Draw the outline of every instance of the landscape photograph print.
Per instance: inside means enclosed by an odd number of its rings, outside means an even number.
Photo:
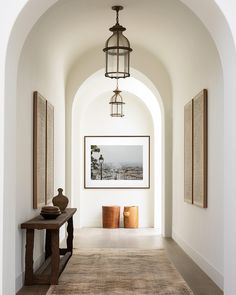
[[[100,146],[96,145],[91,145],[91,179],[94,180],[143,180],[143,149],[141,145],[134,146],[130,145],[126,145],[122,146],[120,145],[115,146],[111,145]]]
[[[101,187],[106,188],[120,187],[121,188],[136,187],[149,188],[149,164],[150,160],[149,149],[149,136],[131,137],[120,137],[116,136],[106,137],[97,137],[87,136],[85,139],[85,188]]]

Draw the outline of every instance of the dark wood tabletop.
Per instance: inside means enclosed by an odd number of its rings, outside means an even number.
[[[36,217],[21,224],[21,228],[24,229],[39,229],[37,230],[46,229],[58,229],[67,221],[71,218],[76,211],[78,209],[74,208],[67,208],[64,212],[55,219],[45,219],[40,215],[36,216]]]

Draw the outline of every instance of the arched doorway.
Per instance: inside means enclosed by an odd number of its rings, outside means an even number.
[[[4,125],[2,121],[1,128],[2,139],[1,151],[2,159],[4,154],[4,166],[1,171],[2,180],[2,194],[5,198],[2,201],[2,213],[3,218],[1,236],[1,241],[4,240],[1,251],[4,271],[4,276],[3,280],[0,284],[4,289],[5,293],[11,293],[10,288],[14,288],[10,282],[10,278],[14,277],[14,255],[10,258],[5,254],[10,251],[14,253],[14,233],[15,225],[14,220],[15,210],[14,206],[16,195],[15,186],[15,161],[14,156],[15,136],[16,132],[15,121],[16,101],[17,97],[16,92],[17,68],[20,53],[23,44],[28,33],[39,18],[54,2],[46,3],[27,3],[19,17],[18,12],[21,11],[21,6],[15,16],[14,20],[17,19],[16,25],[9,24],[10,32],[5,41],[8,43],[8,49],[3,53],[4,57],[3,61],[5,67],[5,52],[6,55],[5,82],[1,81],[1,85],[5,84],[5,89],[1,93],[5,100],[5,107],[2,100],[0,110],[4,110]],[[236,242],[232,233],[228,230],[235,221],[234,213],[235,203],[234,197],[235,193],[234,178],[233,178],[236,159],[235,158],[235,139],[229,130],[235,125],[234,112],[235,103],[234,98],[236,91],[233,79],[235,76],[235,50],[231,33],[226,20],[219,10],[214,1],[207,6],[218,13],[211,17],[212,23],[205,23],[217,45],[218,50],[220,54],[224,71],[225,95],[224,103],[227,114],[225,117],[225,141],[224,145],[226,149],[224,153],[225,157],[225,212],[227,212],[225,219],[225,265],[226,279],[225,286],[228,295],[234,286],[233,276],[236,263],[233,255]],[[204,2],[198,1],[198,5],[190,7],[196,14],[203,18],[205,10]],[[225,39],[219,37],[218,31],[214,31],[213,28],[215,23],[220,24]],[[37,9],[39,5],[41,9]],[[11,207],[11,212],[8,211]]]
[[[164,150],[164,113],[160,95],[151,82],[143,75],[136,70],[132,70],[132,78],[120,82],[120,86],[127,97],[127,103],[129,107],[129,98],[132,94],[142,100],[147,109],[150,113],[154,131],[151,137],[152,146],[151,153],[151,180],[153,189],[147,193],[147,190],[129,191],[115,192],[110,190],[108,194],[113,195],[112,201],[105,198],[102,202],[114,202],[122,206],[126,202],[130,202],[127,197],[122,201],[121,195],[134,195],[133,202],[141,207],[140,217],[144,216],[144,220],[139,223],[141,227],[157,227],[160,233],[165,234],[165,210],[162,209],[165,207],[164,186],[164,179],[163,175],[165,163]],[[82,144],[83,138],[86,134],[82,131],[87,128],[82,127],[82,122],[89,124],[88,120],[90,112],[94,103],[94,99],[101,101],[99,104],[106,105],[106,100],[102,99],[102,95],[108,96],[111,91],[113,83],[104,79],[103,70],[100,70],[89,77],[79,88],[74,98],[72,114],[72,180],[71,184],[72,188],[72,204],[76,204],[80,211],[80,219],[79,226],[90,226],[82,221],[85,212],[88,210],[83,205],[89,200],[89,196],[82,198],[85,193],[83,186],[83,158],[84,152]],[[129,109],[126,120],[122,119],[118,122],[111,119],[105,111],[99,113],[97,120],[103,126],[109,125],[111,128],[101,128],[100,135],[142,135],[147,134],[142,127],[142,123],[138,123],[142,118],[133,117],[133,125],[131,128],[132,122],[132,109]],[[149,82],[154,93],[142,82],[136,79],[138,76]],[[93,200],[91,204],[96,203],[96,199],[102,199],[102,197],[95,197],[96,192],[92,192]],[[145,217],[149,219],[154,208],[154,217],[152,221],[146,222]],[[90,223],[95,227],[100,226],[100,222]],[[94,128],[90,130],[94,134],[88,133],[93,136],[97,129],[95,126]],[[147,202],[151,207],[148,209],[145,204],[147,199],[151,200]],[[106,191],[102,191],[102,195],[106,195]],[[114,131],[110,126],[114,125]],[[96,216],[101,212],[95,212]],[[145,212],[149,212],[148,217]],[[170,214],[166,218],[171,218]],[[143,123],[145,126],[145,117]],[[99,190],[98,194],[101,194]],[[101,204],[98,210],[100,210]]]

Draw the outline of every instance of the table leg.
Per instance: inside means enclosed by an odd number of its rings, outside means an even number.
[[[47,228],[46,232],[46,236],[45,251],[45,260],[50,256],[51,256],[52,253],[51,248],[51,230],[48,230]]]
[[[27,229],[26,234],[26,244],[25,263],[25,285],[32,285],[33,283],[33,275],[34,277],[33,270],[33,257],[34,239],[34,229]]]
[[[68,233],[67,240],[67,251],[72,253],[73,251],[73,217],[72,217],[68,220],[67,233]]]
[[[59,270],[60,259],[59,240],[59,230],[51,230],[51,254],[52,252],[51,259],[51,273],[50,282],[53,286],[54,285],[58,284]]]

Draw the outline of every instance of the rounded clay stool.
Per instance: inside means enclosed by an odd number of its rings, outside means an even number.
[[[119,228],[120,224],[120,207],[118,206],[102,206],[103,224],[103,228]]]
[[[138,228],[138,206],[127,206],[125,207],[124,208],[124,214],[123,212],[124,218],[124,227],[127,228]]]

